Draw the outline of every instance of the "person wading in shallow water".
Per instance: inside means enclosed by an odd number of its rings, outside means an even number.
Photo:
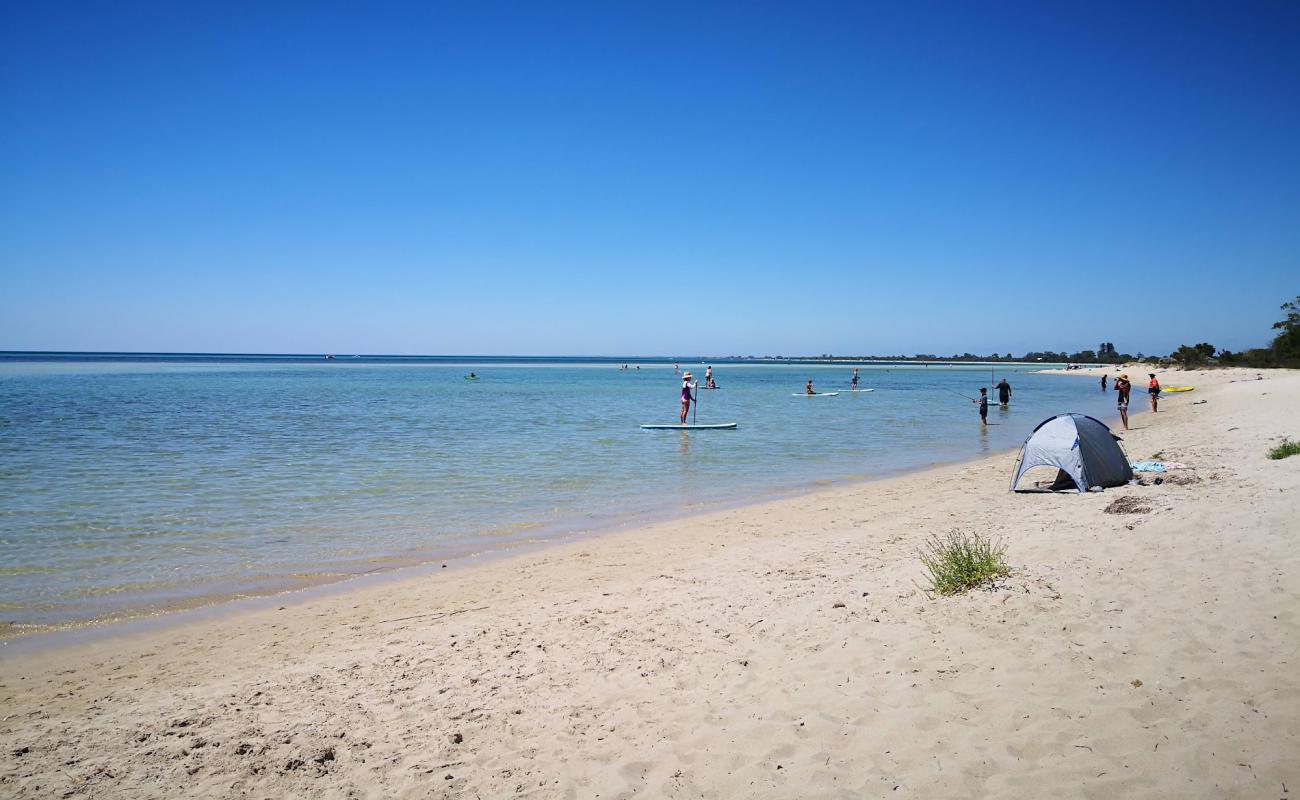
[[[1131,388],[1131,384],[1126,373],[1120,375],[1116,380],[1114,384],[1115,391],[1117,392],[1117,408],[1121,418],[1123,430],[1129,431],[1127,412]]]
[[[997,388],[999,397],[999,404],[1004,407],[1008,406],[1011,396],[1011,387],[1004,377],[996,388]]]
[[[973,403],[978,404],[978,408],[982,426],[987,426],[988,404],[988,399],[987,388],[981,386],[979,398],[972,400]]]

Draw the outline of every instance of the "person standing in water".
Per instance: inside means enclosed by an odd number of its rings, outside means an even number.
[[[1004,407],[1008,406],[1011,396],[1011,387],[1004,377],[997,386],[999,397],[999,404]]]
[[[1114,383],[1114,388],[1117,393],[1117,409],[1121,418],[1123,430],[1129,431],[1127,413],[1131,384],[1126,373],[1120,375]]]
[[[807,382],[805,389],[806,394],[811,396],[816,394],[813,384],[813,380],[810,378]]]
[[[691,402],[695,399],[691,391],[699,385],[691,383],[692,374],[688,371],[682,374],[683,381],[681,392],[681,424],[685,426]]]
[[[978,404],[978,408],[982,426],[987,426],[988,404],[988,399],[987,388],[981,386],[980,391],[980,395],[978,399],[973,399],[972,402]]]
[[[1100,383],[1102,392],[1104,392],[1107,390],[1107,386],[1108,374],[1103,374]]]
[[[851,382],[851,391],[857,391],[859,382],[859,372],[858,368],[854,368],[852,373]]]
[[[679,375],[680,371],[680,367],[679,362],[675,362],[674,365],[674,373]]]
[[[1151,411],[1155,414],[1158,410],[1158,400],[1161,390],[1160,384],[1154,373],[1150,373],[1149,376],[1150,379],[1148,388]]]

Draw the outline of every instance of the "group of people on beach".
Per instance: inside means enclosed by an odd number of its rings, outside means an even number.
[[[1131,390],[1131,381],[1126,373],[1121,373],[1114,382],[1114,389],[1117,393],[1117,407],[1121,420],[1123,431],[1129,431],[1127,412]],[[1155,373],[1149,373],[1148,391],[1150,408],[1153,413],[1158,412],[1158,405],[1161,388],[1159,381]],[[1102,392],[1106,391],[1108,375],[1104,373],[1100,381]]]

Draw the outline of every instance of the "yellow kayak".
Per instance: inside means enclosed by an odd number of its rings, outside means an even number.
[[[1179,386],[1174,387],[1162,387],[1161,392],[1165,393],[1188,392],[1193,391],[1195,387]]]

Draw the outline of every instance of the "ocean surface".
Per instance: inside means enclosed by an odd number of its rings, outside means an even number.
[[[992,380],[989,366],[861,365],[861,385],[874,392],[815,398],[795,397],[810,376],[819,390],[848,389],[849,365],[713,362],[718,391],[700,391],[699,422],[738,422],[738,431],[641,431],[640,423],[677,421],[680,387],[672,362],[627,361],[641,369],[620,370],[616,361],[573,359],[371,358],[0,354],[0,622],[21,626],[54,626],[287,589],[354,575],[796,492],[829,482],[881,477],[1017,446],[1039,421],[1057,412],[1080,411],[1110,422],[1115,404],[1091,379],[1033,374],[1039,366],[997,366],[993,371],[1014,386],[1010,409],[990,408],[991,428],[981,429],[971,397]],[[700,379],[705,365],[681,362]]]

